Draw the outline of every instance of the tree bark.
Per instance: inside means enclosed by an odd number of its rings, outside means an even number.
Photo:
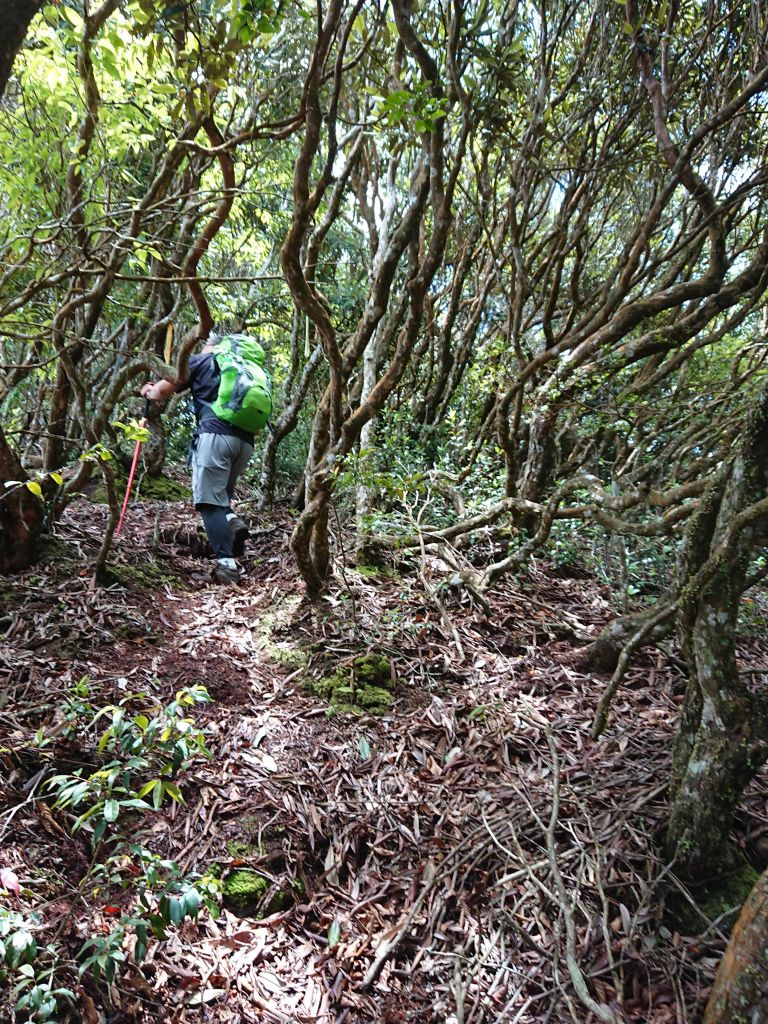
[[[0,426],[0,573],[8,573],[20,570],[31,564],[39,553],[40,539],[43,529],[43,502],[25,486],[4,487],[5,483],[11,481],[26,481],[27,477],[16,455],[10,447]]]
[[[703,1024],[738,1024],[768,1020],[768,870],[758,880],[743,907],[720,965],[705,1013]]]
[[[768,520],[768,386],[764,387],[746,422],[737,454],[725,475],[704,498],[687,534],[678,626],[690,673],[673,763],[672,800],[667,837],[668,853],[676,858],[676,872],[701,884],[733,866],[734,858],[728,842],[733,815],[744,790],[768,757],[768,709],[762,695],[750,691],[736,665],[735,638],[740,601],[748,579],[750,556],[757,536]]]
[[[574,660],[575,665],[582,671],[613,672],[617,667],[622,650],[634,633],[653,617],[658,608],[625,614],[611,620],[591,643],[577,651]],[[654,628],[648,639],[649,643],[663,639],[671,633],[672,623],[665,622]]]
[[[28,28],[31,21],[43,5],[41,0],[0,0],[0,25],[3,29],[0,33],[0,99],[4,94],[5,88],[11,73],[14,59],[25,39]]]

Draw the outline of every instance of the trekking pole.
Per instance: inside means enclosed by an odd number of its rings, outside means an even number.
[[[137,465],[142,441],[137,439],[135,447],[132,463],[130,470],[125,494],[118,525],[115,531],[115,539],[119,534],[124,522],[133,482]],[[139,424],[140,430],[144,427],[149,417],[150,411],[150,398],[145,398],[143,417]]]

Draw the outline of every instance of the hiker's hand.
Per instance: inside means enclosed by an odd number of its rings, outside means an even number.
[[[177,392],[177,383],[162,379],[153,384],[149,382],[142,386],[140,394],[144,397],[154,401],[163,401]]]

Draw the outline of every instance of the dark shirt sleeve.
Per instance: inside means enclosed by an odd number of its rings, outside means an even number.
[[[176,390],[178,394],[190,389],[193,377],[198,366],[202,358],[203,358],[201,354],[196,354],[189,359],[188,366],[188,375],[187,380],[183,383],[178,385]]]

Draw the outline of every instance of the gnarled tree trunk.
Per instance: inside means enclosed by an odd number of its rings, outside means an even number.
[[[768,870],[758,880],[743,907],[720,965],[706,1010],[703,1024],[737,1024],[768,1021]]]
[[[4,487],[5,483],[12,481],[26,481],[27,477],[16,455],[8,444],[3,431],[0,427],[0,574],[21,570],[32,563],[38,554],[43,525],[43,502],[25,486]]]
[[[672,801],[667,839],[669,853],[676,858],[677,869],[684,877],[701,883],[727,869],[734,861],[728,839],[734,812],[746,786],[753,779],[768,756],[768,710],[763,696],[750,690],[746,678],[738,672],[735,655],[735,637],[740,599],[747,583],[751,550],[768,516],[768,389],[764,387],[745,424],[739,449],[729,469],[704,499],[689,529],[678,626],[690,672],[673,764]]]
[[[24,40],[31,20],[43,6],[42,0],[0,0],[0,25],[3,29],[0,33],[0,99],[3,95],[7,81],[10,76],[14,59]]]

